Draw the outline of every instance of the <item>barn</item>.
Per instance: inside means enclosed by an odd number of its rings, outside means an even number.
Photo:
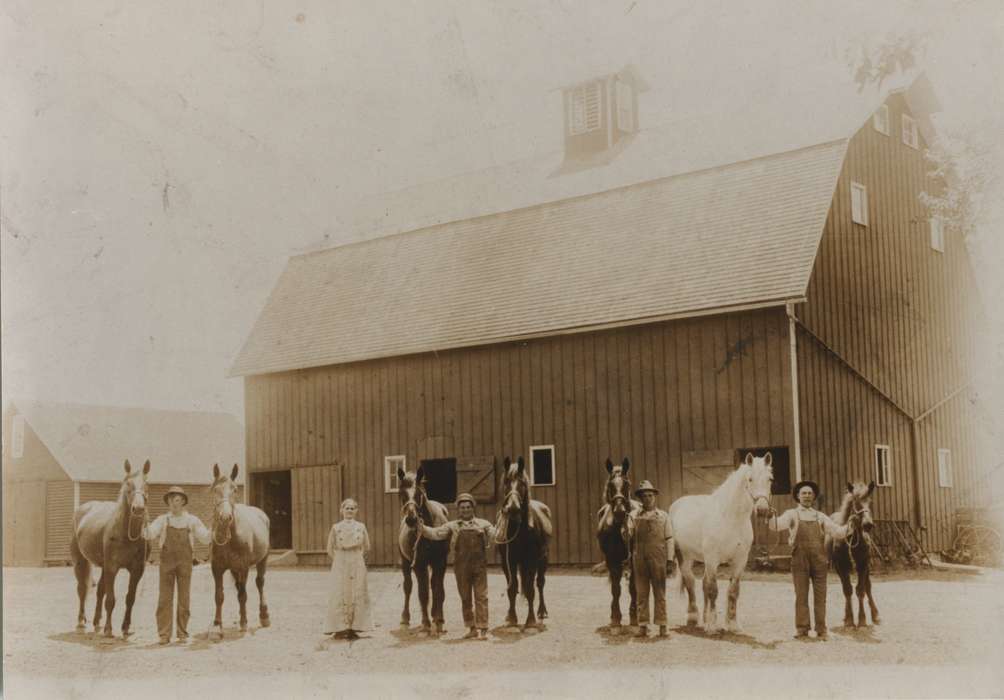
[[[245,379],[246,449],[252,503],[288,514],[288,539],[273,544],[295,550],[302,561],[322,563],[325,536],[343,496],[355,496],[374,539],[374,563],[394,563],[399,516],[396,469],[424,467],[431,497],[449,503],[463,490],[476,494],[481,516],[493,519],[502,458],[524,454],[530,467],[534,496],[550,505],[557,522],[551,561],[571,564],[597,561],[593,519],[602,499],[605,459],[630,456],[636,479],[649,478],[660,490],[663,507],[682,494],[710,492],[747,451],[773,453],[776,509],[788,506],[790,485],[804,477],[821,482],[826,506],[836,506],[848,478],[876,479],[875,517],[909,524],[929,549],[948,545],[955,510],[988,497],[968,402],[978,302],[962,236],[928,212],[920,195],[940,188],[924,158],[938,102],[923,75],[872,90],[837,84],[792,86],[751,105],[681,107],[675,122],[645,129],[641,94],[650,89],[632,68],[587,79],[561,89],[562,153],[385,196],[374,217],[420,224],[289,260],[230,372]],[[485,211],[485,201],[510,205]]]
[[[3,566],[63,565],[68,562],[74,507],[91,500],[116,500],[124,473],[124,462],[127,458],[134,468],[141,468],[146,459],[151,460],[149,509],[151,518],[167,511],[162,496],[172,484],[181,485],[190,496],[189,510],[209,524],[213,514],[207,487],[211,480],[213,464],[243,464],[243,430],[238,420],[230,414],[113,407],[12,399],[3,416]],[[206,556],[207,546],[199,545],[197,555]]]

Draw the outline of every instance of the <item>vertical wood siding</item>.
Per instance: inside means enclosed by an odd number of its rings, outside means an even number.
[[[591,563],[600,557],[594,538],[595,514],[601,504],[605,459],[631,458],[633,481],[648,478],[661,490],[664,507],[683,492],[683,453],[792,444],[787,321],[782,309],[738,315],[719,316],[253,377],[245,379],[248,470],[292,469],[294,538],[297,551],[321,549],[342,497],[356,497],[373,540],[373,563],[392,564],[397,560],[398,495],[384,493],[383,457],[405,454],[411,470],[424,458],[453,457],[460,463],[527,454],[530,445],[555,445],[555,485],[534,487],[534,496],[551,506],[556,522],[554,562]],[[481,503],[477,512],[494,520],[495,503]]]
[[[46,559],[52,560],[69,561],[69,544],[73,530],[74,484],[70,481],[55,481],[46,483],[46,518],[45,541]]]
[[[915,418],[967,382],[974,352],[971,342],[978,320],[977,298],[964,242],[958,230],[945,230],[945,253],[930,248],[929,213],[920,200],[921,191],[935,192],[940,185],[927,175],[932,168],[924,159],[924,147],[914,150],[901,142],[900,123],[906,104],[900,95],[889,99],[890,136],[873,130],[870,119],[850,142],[820,246],[805,302],[795,310],[806,327]],[[876,516],[909,520],[912,513],[910,423],[832,357],[828,358],[799,333],[799,379],[801,394],[803,459],[810,477],[827,461],[837,466],[826,479],[841,479],[873,470],[875,442],[893,446],[894,485],[880,491]],[[922,499],[921,515],[928,547],[946,547],[951,515],[956,506],[968,504],[974,495],[962,489],[984,468],[973,446],[967,402],[961,397],[944,405],[921,424],[921,443],[918,456]],[[956,484],[951,490],[937,487],[936,447],[953,447]],[[868,191],[868,226],[851,222],[850,182],[862,183]]]

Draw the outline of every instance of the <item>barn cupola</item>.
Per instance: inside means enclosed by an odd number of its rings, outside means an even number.
[[[563,88],[565,162],[604,161],[603,154],[614,155],[616,147],[629,140],[639,127],[638,95],[649,88],[633,66],[627,66],[618,72],[595,77]]]

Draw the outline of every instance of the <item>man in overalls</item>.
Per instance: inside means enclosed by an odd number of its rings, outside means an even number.
[[[667,563],[674,551],[673,532],[668,513],[656,507],[656,497],[659,492],[648,480],[643,480],[634,494],[642,501],[642,509],[632,514],[634,535],[633,569],[639,625],[638,637],[646,637],[648,633],[649,611],[649,592],[654,598],[654,608],[653,623],[659,625],[659,634],[663,637],[667,636],[666,591]]]
[[[792,493],[798,505],[769,522],[770,529],[780,531],[787,529],[789,533],[789,543],[793,548],[791,559],[791,569],[795,591],[795,613],[796,639],[806,639],[811,625],[808,601],[810,582],[812,587],[816,638],[822,641],[827,640],[826,609],[827,577],[829,562],[824,543],[826,533],[835,539],[845,539],[851,523],[841,526],[836,524],[827,516],[812,507],[819,493],[818,485],[814,481],[804,480],[795,485]]]
[[[188,638],[187,626],[190,615],[190,588],[194,559],[194,546],[196,538],[202,545],[210,542],[211,534],[199,518],[185,511],[188,501],[187,495],[181,487],[173,486],[163,495],[170,511],[156,518],[147,529],[147,539],[158,541],[160,548],[160,588],[156,615],[160,644],[169,644],[172,632],[172,615],[174,604],[174,591],[177,586],[178,597],[177,614],[177,639],[184,644]]]
[[[460,517],[439,527],[431,528],[421,523],[422,536],[432,540],[449,540],[454,563],[454,573],[462,605],[464,624],[469,630],[464,639],[487,640],[488,618],[487,575],[487,552],[496,538],[496,528],[488,521],[475,517],[475,500],[470,494],[464,493],[457,497],[456,503]]]

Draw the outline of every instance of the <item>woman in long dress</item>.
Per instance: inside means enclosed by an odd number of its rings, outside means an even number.
[[[364,524],[356,519],[359,505],[352,499],[346,499],[341,505],[342,520],[331,527],[327,543],[327,551],[332,560],[330,577],[331,588],[324,630],[324,634],[331,634],[340,639],[356,639],[359,631],[369,630],[372,626],[367,580],[366,557],[370,548],[368,533]]]

